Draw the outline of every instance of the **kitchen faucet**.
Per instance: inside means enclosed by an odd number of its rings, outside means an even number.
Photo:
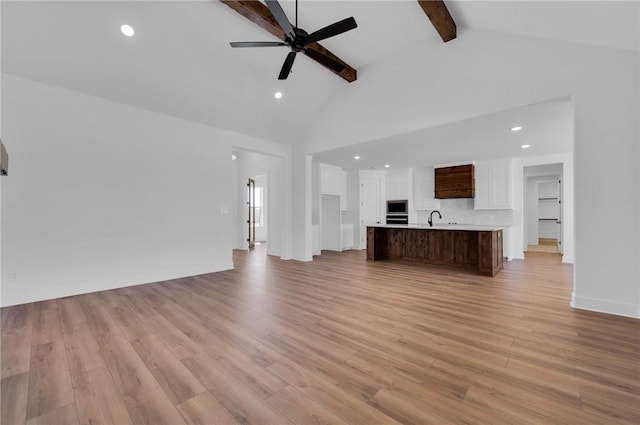
[[[433,219],[432,217],[434,213],[437,213],[440,219],[442,219],[441,213],[437,210],[433,210],[430,214],[428,219],[428,223],[431,228],[433,225]]]

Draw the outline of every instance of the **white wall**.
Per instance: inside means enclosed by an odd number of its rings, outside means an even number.
[[[523,239],[526,241],[522,247],[522,251],[527,251],[527,244],[538,245],[538,215],[537,211],[538,207],[538,187],[536,177],[527,177],[524,196],[525,200],[524,215],[525,213],[524,224],[525,237]]]
[[[270,148],[275,144],[58,88],[2,74],[3,139],[12,159],[11,175],[3,177],[2,200],[2,301],[3,306],[216,271],[231,268],[233,239],[231,211],[233,195],[229,179],[231,172],[231,146]]]
[[[320,224],[322,239],[321,246],[321,250],[341,251],[341,226],[340,199],[338,195],[321,195],[321,217]]]
[[[343,239],[343,248],[355,248],[359,247],[360,233],[360,180],[358,171],[351,171],[347,173],[347,211],[342,212],[342,221],[343,225],[352,225],[353,230],[352,235],[352,240],[348,242]]]

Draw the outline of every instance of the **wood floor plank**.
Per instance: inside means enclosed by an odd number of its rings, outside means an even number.
[[[143,319],[145,325],[150,332],[161,340],[165,345],[173,354],[176,358],[181,359],[195,355],[204,351],[202,347],[197,344],[168,320],[162,316],[157,314],[154,309],[154,314]]]
[[[109,312],[122,331],[126,339],[130,341],[150,334],[150,332],[147,328],[144,321],[133,312],[127,305],[123,303],[124,304],[109,308]]]
[[[77,425],[79,424],[76,406],[75,402],[69,404],[37,417],[31,419],[26,422],[26,425],[58,425],[62,424],[67,425]]]
[[[61,339],[62,335],[62,331],[59,317],[59,313],[56,304],[56,308],[40,309],[34,312],[32,336],[32,345],[43,344]]]
[[[130,343],[123,332],[109,312],[108,307],[99,305],[82,306],[88,321],[89,328],[96,339],[100,348],[100,353],[121,394],[127,397],[135,398],[141,394],[157,387],[158,383]]]
[[[86,323],[73,325],[74,331],[72,332],[64,333],[63,337],[67,353],[68,364],[73,386],[76,387],[83,385],[88,381],[88,373],[95,369],[107,367],[100,350],[100,346]]]
[[[157,337],[150,335],[131,342],[132,346],[138,353],[161,387],[175,406],[190,399],[201,393],[206,391],[204,387],[187,369],[164,345]]]
[[[140,318],[145,318],[158,314],[154,308],[154,304],[141,295],[133,288],[129,287],[130,288],[121,288],[114,291],[120,295],[124,305],[128,307],[132,311]]]
[[[177,406],[178,410],[182,415],[187,425],[208,425],[212,424],[221,425],[238,425],[240,424],[211,393],[205,392]]]
[[[111,375],[106,368],[99,368],[88,371],[88,376],[86,382],[74,389],[80,425],[132,425],[133,423],[123,399],[115,384]]]
[[[200,340],[207,338],[213,338],[216,343],[224,344],[227,347],[236,349],[248,356],[257,363],[266,367],[282,357],[280,353],[271,349],[267,346],[261,343],[259,339],[245,333],[244,328],[240,328],[227,324],[217,322],[216,326],[210,328],[209,332],[200,336]]]
[[[446,425],[456,423],[432,411],[431,409],[421,408],[419,403],[403,394],[399,395],[393,391],[388,389],[384,389],[375,395],[371,403],[376,409],[401,423],[405,425],[417,425],[429,423]]]
[[[33,345],[29,373],[29,386],[27,406],[27,420],[37,417],[74,402],[73,388],[68,367],[65,349],[63,341],[61,339],[40,345]]]
[[[139,356],[136,351],[124,337],[113,337],[101,345],[101,352],[108,368],[120,393],[127,397],[136,398],[142,394],[159,386],[157,381]]]
[[[206,351],[214,356],[219,363],[237,376],[240,380],[253,387],[254,391],[259,392],[263,398],[268,397],[286,386],[286,383],[268,370],[260,363],[256,362],[243,352],[231,345],[211,334],[197,337],[199,343]]]
[[[31,337],[32,333],[31,326],[25,326],[21,328],[12,329],[2,333],[1,337],[0,352],[1,376],[3,378],[30,371],[29,368],[31,353]]]
[[[159,314],[163,316],[168,320],[182,332],[190,338],[193,338],[209,332],[210,326],[205,325],[199,318],[190,312],[188,308],[185,309],[178,304],[172,302],[169,304],[162,304],[155,307]]]
[[[0,412],[0,423],[9,425],[16,424],[25,424],[27,411],[28,387],[29,377],[27,372],[19,374],[10,376],[1,379],[0,399],[1,403]]]
[[[503,415],[509,417],[512,423],[527,425],[536,425],[548,423],[553,423],[546,420],[544,416],[540,411],[542,407],[531,406],[527,404],[516,404],[507,400],[502,399],[494,394],[485,390],[478,388],[472,386],[467,394],[465,398],[465,402],[483,409],[490,412],[493,411],[499,412]]]
[[[327,425],[331,424],[338,425],[348,425],[348,423],[320,406],[307,397],[303,395],[291,386],[290,385],[268,398],[267,401],[289,419],[292,423],[299,424],[310,424]]]
[[[640,410],[636,407],[640,404],[639,400],[618,399],[613,397],[600,397],[589,394],[581,394],[582,409],[584,412],[602,416],[603,421],[609,418],[615,418],[619,420],[623,423],[636,424],[640,423]]]
[[[285,357],[272,365],[268,368],[306,396],[317,402],[329,411],[351,424],[391,424],[396,425],[400,423],[389,416],[370,406],[361,399],[343,390],[317,372],[313,372],[289,360]]]
[[[59,316],[63,333],[73,332],[78,327],[87,322],[80,302],[77,297],[65,297],[67,298],[58,299]]]
[[[33,303],[25,304],[5,307],[0,310],[1,329],[3,333],[7,331],[28,327],[31,328],[33,309]]]
[[[80,301],[87,320],[87,324],[89,328],[99,345],[103,345],[113,338],[122,338],[126,339],[122,331],[108,311],[106,306],[98,305],[86,304],[86,298],[81,298]]]
[[[51,300],[46,300],[35,302],[33,304],[33,309],[34,313],[41,312],[45,310],[57,310],[58,306],[57,305],[57,300],[55,299],[49,299]]]
[[[140,395],[134,399],[127,399],[127,406],[131,417],[134,424],[139,425],[185,425],[185,421],[176,408],[171,402],[161,388],[156,388]]]
[[[469,403],[475,403],[487,396],[496,403],[504,403],[509,406],[544,406],[545,408],[539,411],[546,421],[572,424],[577,423],[591,423],[597,416],[586,414],[580,407],[578,399],[573,395],[558,394],[558,390],[549,383],[541,381],[536,376],[535,369],[529,374],[515,373],[509,369],[495,369],[489,372],[483,371],[479,373],[471,368],[467,368],[441,361],[436,361],[432,367],[441,371],[452,375],[459,376],[469,382],[473,391],[468,400]],[[473,396],[483,395],[479,398]],[[576,382],[576,391],[578,386]]]
[[[250,425],[292,424],[286,418],[264,400],[261,393],[243,382],[225,367],[219,364],[213,356],[204,353],[182,360],[185,365],[205,386],[209,391],[232,415],[239,423]]]

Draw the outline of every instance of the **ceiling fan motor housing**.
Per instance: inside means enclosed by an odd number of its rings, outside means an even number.
[[[309,36],[307,32],[300,28],[294,28],[295,33],[295,37],[292,41],[288,36],[285,41],[285,42],[290,45],[292,50],[295,52],[299,52],[303,50],[306,46],[305,40]]]

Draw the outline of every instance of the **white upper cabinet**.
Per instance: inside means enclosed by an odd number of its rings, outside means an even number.
[[[512,163],[510,159],[503,160],[479,161],[475,162],[475,188],[474,209],[512,209]]]
[[[418,211],[425,210],[433,210],[439,208],[439,200],[435,198],[435,180],[434,167],[422,167],[414,169],[413,180],[413,193],[414,209]]]
[[[329,195],[338,195],[340,198],[340,210],[344,211],[347,210],[347,173],[339,167],[321,163],[319,164],[320,180],[320,194]]]
[[[386,176],[386,200],[408,200],[411,198],[412,174],[411,169],[388,169]]]

